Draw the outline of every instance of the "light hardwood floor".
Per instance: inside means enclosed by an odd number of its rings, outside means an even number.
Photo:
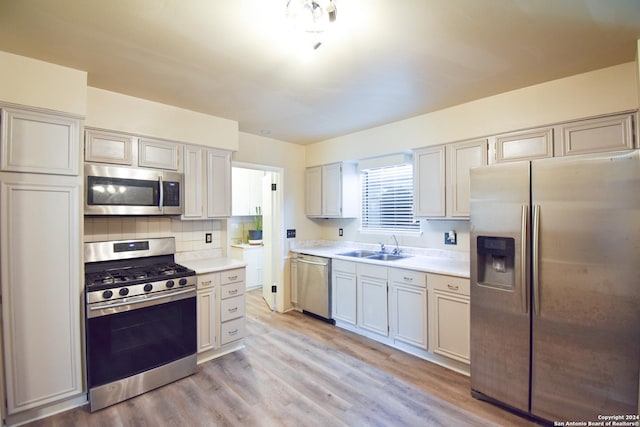
[[[471,398],[469,390],[469,378],[436,365],[298,313],[272,313],[262,299],[260,290],[247,293],[247,348],[200,365],[197,374],[92,414],[85,408],[79,408],[28,424],[37,427],[104,426],[387,426],[532,426],[536,424],[484,402]]]

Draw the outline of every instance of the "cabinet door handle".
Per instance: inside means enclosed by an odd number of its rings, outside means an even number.
[[[447,284],[447,287],[451,290],[458,291],[460,286],[456,285]]]

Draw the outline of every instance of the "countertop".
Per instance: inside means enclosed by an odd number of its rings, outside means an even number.
[[[203,258],[184,260],[180,261],[180,264],[194,270],[198,274],[210,273],[237,268],[246,267],[247,263],[243,261],[231,258],[223,257],[211,257],[207,258]]]
[[[339,254],[362,248],[356,247],[334,246],[314,246],[312,247],[299,247],[289,249],[292,252],[324,257],[349,261],[381,265],[411,270],[466,278],[470,278],[470,262],[461,257],[431,256],[418,253],[414,254],[407,252],[402,253],[411,257],[390,261],[371,260],[364,258],[341,256]]]
[[[251,249],[262,248],[263,246],[263,244],[254,245],[248,244],[232,244],[231,247],[239,248],[244,249]]]

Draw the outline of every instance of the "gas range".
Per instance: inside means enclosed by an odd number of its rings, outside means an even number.
[[[140,240],[85,243],[85,267],[87,375],[90,406],[92,412],[197,372],[197,344],[196,272],[178,264],[174,261],[175,243],[174,238],[156,238]]]
[[[165,294],[185,288],[194,288],[196,284],[195,271],[175,263],[173,253],[175,248],[173,238],[85,243],[85,287],[87,298],[87,304],[114,302],[139,296]]]

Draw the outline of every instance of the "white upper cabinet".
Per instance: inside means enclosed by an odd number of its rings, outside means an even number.
[[[202,219],[204,215],[203,207],[205,194],[203,189],[205,184],[203,148],[192,146],[184,146],[184,153],[184,208],[183,219]]]
[[[591,119],[568,123],[561,126],[562,146],[562,155],[568,155],[584,154],[618,150],[628,150],[634,148],[633,122],[634,114],[628,113],[625,114]]]
[[[446,185],[447,189],[447,215],[453,217],[468,218],[470,215],[470,169],[479,166],[487,165],[488,159],[488,144],[486,139],[475,140],[455,143],[447,145],[448,155],[448,180]]]
[[[417,217],[444,217],[446,214],[446,199],[445,195],[446,187],[446,170],[445,165],[446,151],[445,146],[431,147],[414,151],[414,215]]]
[[[211,149],[195,146],[184,146],[184,213],[181,219],[194,219],[221,218],[231,216],[231,152],[224,150]]]
[[[85,161],[89,162],[108,163],[131,166],[133,163],[133,148],[135,137],[131,135],[115,133],[97,130],[85,130]]]
[[[179,144],[151,139],[143,138],[139,138],[139,158],[138,162],[139,166],[159,169],[178,170],[179,154]]]
[[[318,217],[322,215],[322,166],[307,168],[305,172],[305,193],[306,197],[305,202],[305,212],[307,216],[314,217]]]
[[[353,218],[358,216],[359,204],[357,165],[345,162],[307,168],[305,172],[305,185],[306,193],[305,214],[310,217],[333,218]]]
[[[106,163],[176,171],[180,170],[180,152],[182,144],[175,142],[142,137],[126,133],[96,129],[86,129],[85,134],[85,152],[84,161],[89,162]]]
[[[554,156],[553,143],[553,127],[548,127],[508,133],[495,136],[495,146],[496,154],[495,159],[497,163],[553,157]]]
[[[1,170],[6,171],[49,174],[64,175],[78,175],[80,161],[79,157],[80,119],[68,116],[35,110],[12,108],[4,108],[0,105],[2,109],[1,122],[2,141]]]
[[[232,189],[231,162],[231,152],[226,150],[206,149],[205,152],[207,168],[206,174],[207,178],[206,193],[207,191],[207,218],[218,218],[231,216],[231,193]]]
[[[487,164],[487,154],[488,146],[486,138],[477,140],[466,141],[422,149],[414,151],[414,216],[419,217],[446,219],[468,219],[470,210],[470,179],[469,172],[471,168]]]

